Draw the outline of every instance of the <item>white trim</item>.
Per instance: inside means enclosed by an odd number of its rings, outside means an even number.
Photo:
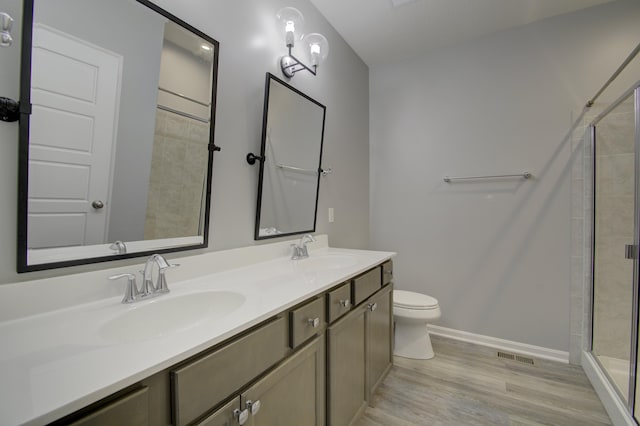
[[[538,346],[487,336],[449,328],[428,324],[428,329],[429,333],[453,339],[517,353],[530,356],[536,358],[549,360],[569,364],[569,352],[556,350]]]
[[[618,394],[614,388],[600,368],[593,355],[586,351],[582,351],[582,367],[603,405],[613,424],[620,426],[625,425],[636,426],[637,424],[634,420],[629,412],[625,402],[621,400]]]

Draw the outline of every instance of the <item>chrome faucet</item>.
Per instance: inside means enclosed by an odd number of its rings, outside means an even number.
[[[125,243],[119,240],[117,241],[116,241],[110,245],[109,249],[113,250],[118,254],[125,254],[127,253],[127,249]]]
[[[170,268],[180,266],[177,264],[169,264],[164,257],[158,254],[154,254],[146,261],[144,271],[140,271],[143,276],[143,281],[142,288],[140,292],[140,297],[147,297],[163,293],[168,293],[169,291],[166,280],[165,271]],[[153,268],[154,264],[158,264],[159,271],[156,285],[153,284]]]
[[[154,254],[147,260],[143,271],[140,271],[143,277],[142,289],[138,289],[136,282],[136,278],[134,274],[127,273],[110,276],[109,280],[116,280],[122,278],[128,278],[127,285],[122,303],[131,303],[141,299],[155,296],[169,292],[166,279],[165,273],[167,269],[179,266],[179,264],[169,264],[164,257],[158,254]],[[154,264],[157,264],[159,269],[157,280],[157,284],[153,284],[153,272]]]
[[[129,273],[125,273],[108,277],[109,280],[116,280],[122,278],[128,278],[127,286],[125,290],[125,294],[123,298],[121,303],[126,304],[135,302],[139,297],[139,291],[136,282],[136,275]]]
[[[315,242],[315,238],[310,234],[305,234],[307,235],[302,236],[298,244],[292,244],[293,250],[291,260],[297,260],[307,258],[309,257],[308,250],[306,244],[309,242]]]

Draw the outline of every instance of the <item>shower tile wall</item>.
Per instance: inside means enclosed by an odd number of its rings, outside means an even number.
[[[571,214],[572,255],[571,260],[571,318],[570,363],[580,364],[582,350],[591,351],[590,341],[592,332],[592,320],[591,316],[592,296],[591,292],[593,276],[591,260],[593,252],[593,166],[592,149],[589,125],[611,102],[598,102],[577,118],[580,123],[571,134],[572,146]],[[617,110],[616,122],[620,123],[620,120],[632,120],[628,113],[632,111],[632,105],[629,100]],[[604,145],[604,153],[601,147],[599,154],[605,155],[609,147],[608,155],[625,155],[617,148],[613,147],[605,141],[600,140]],[[605,317],[601,317],[598,327],[604,327],[606,322],[615,327],[614,322],[605,321]],[[619,345],[614,345],[615,352],[624,351]],[[613,295],[609,302],[622,297]]]
[[[630,355],[631,316],[632,304],[633,262],[624,258],[624,245],[633,243],[634,216],[634,127],[633,98],[630,98],[615,109],[597,124],[596,149],[596,197],[595,212],[597,221],[595,238],[594,301],[593,344],[594,354],[628,360]]]
[[[147,239],[167,238],[198,235],[199,231],[203,189],[208,157],[209,125],[162,110],[157,110],[155,136],[151,168],[144,236]]]

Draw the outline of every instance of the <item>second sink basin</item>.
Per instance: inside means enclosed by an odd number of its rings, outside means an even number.
[[[170,295],[159,297],[127,306],[128,310],[108,321],[99,329],[100,336],[110,341],[127,342],[153,339],[196,326],[201,323],[219,318],[230,313],[242,305],[246,299],[242,294],[225,291],[208,291],[174,296]]]

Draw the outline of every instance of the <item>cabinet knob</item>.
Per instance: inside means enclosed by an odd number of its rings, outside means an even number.
[[[345,307],[350,307],[351,304],[349,299],[342,299],[344,300],[340,300],[339,302],[341,306],[347,308]]]
[[[237,420],[239,425],[242,425],[248,420],[249,416],[249,410],[247,409],[243,410],[237,409],[235,409],[233,413],[234,413],[234,416]]]
[[[306,322],[314,328],[317,328],[320,324],[320,319],[318,318],[309,318]]]
[[[92,207],[97,210],[101,209],[104,207],[104,203],[100,200],[96,200],[91,203],[91,205]]]
[[[369,304],[368,305],[368,309],[372,312],[376,310],[377,308],[377,303],[371,303]]]
[[[261,407],[261,401],[259,400],[254,401],[248,400],[246,403],[247,409],[252,413],[250,414],[255,416],[259,411]]]

